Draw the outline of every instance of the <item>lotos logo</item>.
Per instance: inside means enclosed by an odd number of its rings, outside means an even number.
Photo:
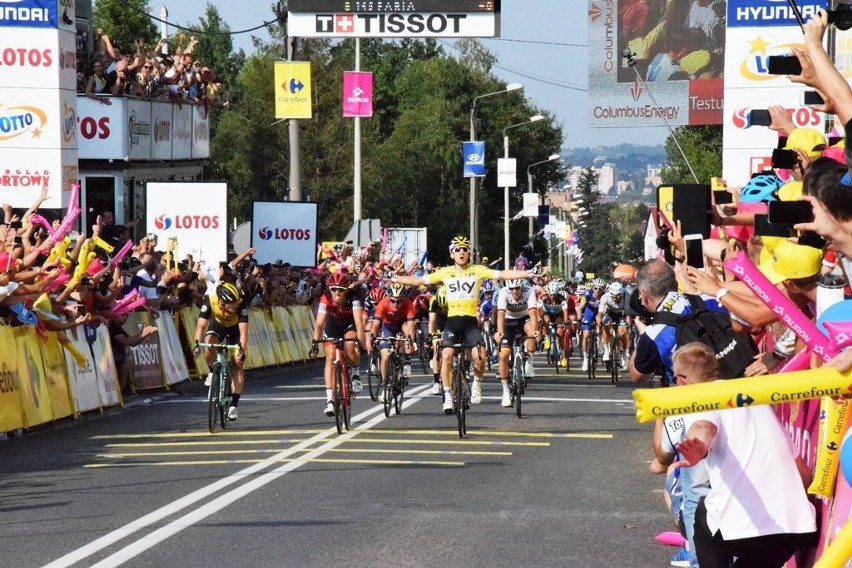
[[[822,123],[821,113],[810,107],[800,107],[796,108],[784,108],[790,119],[797,127],[819,127]],[[733,114],[731,118],[733,125],[739,129],[747,129],[753,126],[752,119],[750,114],[752,110],[750,107],[744,107],[736,110]]]
[[[31,133],[31,138],[40,138],[42,130],[47,122],[47,115],[42,109],[32,106],[6,106],[0,105],[0,141],[12,139],[27,133]]]
[[[267,226],[260,229],[258,232],[259,237],[264,240],[269,240],[273,239],[280,240],[295,240],[306,241],[311,238],[311,229],[277,228],[273,229]]]
[[[748,54],[740,65],[740,72],[741,76],[748,80],[761,82],[776,79],[783,76],[777,75],[770,75],[768,72],[768,57],[771,55],[784,55],[792,53],[792,48],[805,49],[805,46],[801,43],[784,43],[775,45],[771,45],[759,36],[755,40],[745,42],[750,46]]]
[[[166,230],[170,228],[187,230],[196,229],[218,229],[220,225],[220,220],[218,215],[176,215],[172,218],[166,214],[161,214],[155,217],[154,226],[160,230]]]

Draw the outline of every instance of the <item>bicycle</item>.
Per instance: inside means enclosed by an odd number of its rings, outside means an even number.
[[[588,378],[592,379],[596,378],[596,374],[598,343],[598,334],[596,328],[593,327],[589,332],[588,341],[585,355],[588,361]]]
[[[610,357],[609,365],[611,377],[611,381],[614,385],[618,382],[619,378],[620,360],[621,362],[622,350],[621,341],[616,330],[611,333],[609,345]]]
[[[214,433],[218,417],[222,429],[227,428],[227,412],[232,400],[229,350],[241,351],[240,345],[197,343],[198,348],[216,348],[216,359],[211,370],[212,374],[211,383],[208,392],[208,428],[210,433]]]
[[[326,342],[334,344],[333,367],[333,384],[332,401],[334,408],[335,423],[338,434],[342,434],[344,430],[349,431],[351,415],[351,402],[352,396],[350,378],[343,348],[344,342],[357,342],[358,338],[325,338],[320,340],[312,340],[312,345],[317,346]]]
[[[524,393],[527,382],[527,378],[525,368],[526,361],[529,356],[526,352],[525,345],[526,340],[533,338],[522,336],[515,336],[512,347],[511,363],[509,371],[509,385],[512,404],[515,408],[518,419],[522,417],[522,396]]]
[[[424,374],[428,375],[431,371],[430,364],[432,357],[432,351],[431,337],[428,331],[428,321],[423,320],[417,322],[415,333],[415,344],[422,369]]]
[[[547,360],[548,364],[554,364],[558,376],[562,355],[562,351],[557,330],[557,324],[551,321],[548,325],[547,334],[548,341],[547,356]]]
[[[371,400],[378,401],[382,389],[381,385],[380,366],[380,357],[377,349],[374,348],[369,355],[367,374],[368,389]],[[375,345],[376,338],[373,338],[373,344]]]
[[[382,401],[385,416],[389,418],[392,405],[397,415],[401,412],[402,403],[404,398],[404,389],[407,384],[407,380],[402,376],[402,372],[404,363],[399,350],[400,343],[408,343],[410,339],[403,337],[386,337],[382,338],[376,338],[376,341],[386,341],[390,342],[390,350],[387,363],[387,377],[382,377],[384,397]]]
[[[493,363],[492,358],[497,351],[498,346],[495,344],[492,327],[490,319],[485,319],[482,324],[482,329],[481,334],[485,345],[487,370],[491,372]]]
[[[445,346],[454,349],[452,374],[453,380],[453,385],[454,411],[457,418],[459,438],[463,438],[466,434],[466,413],[469,408],[471,392],[466,370],[465,369],[465,350],[473,347],[460,344]]]

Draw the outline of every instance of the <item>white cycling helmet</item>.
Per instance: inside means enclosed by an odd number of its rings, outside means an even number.
[[[576,293],[581,295],[585,293],[587,290],[586,286],[583,284],[579,284],[576,289]]]
[[[608,286],[608,291],[611,296],[620,296],[623,291],[623,287],[621,283],[617,282],[613,282]]]
[[[595,278],[592,282],[592,287],[596,289],[602,289],[606,287],[606,285],[605,281],[601,278]]]
[[[511,279],[505,281],[506,288],[511,289],[509,290],[516,288],[522,288],[524,285],[524,281],[520,279]]]
[[[562,287],[558,281],[550,281],[546,286],[546,292],[551,295],[556,295],[560,293]]]

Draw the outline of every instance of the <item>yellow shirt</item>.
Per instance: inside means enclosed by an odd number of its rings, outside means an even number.
[[[499,275],[499,271],[477,264],[470,264],[462,269],[455,266],[443,267],[430,274],[426,274],[426,279],[429,284],[442,282],[445,286],[448,303],[448,317],[461,316],[469,316],[476,317],[479,299],[480,284],[483,279],[494,279]]]

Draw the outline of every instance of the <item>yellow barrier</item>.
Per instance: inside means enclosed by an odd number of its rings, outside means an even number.
[[[40,342],[36,336],[34,327],[28,326],[13,328],[16,345],[18,375],[20,379],[21,393],[21,402],[25,427],[31,427],[52,421],[53,417],[46,383],[44,377],[44,370],[41,356],[39,352]]]
[[[23,414],[21,403],[20,381],[17,366],[17,351],[12,327],[1,326],[0,331],[0,351],[3,355],[0,365],[0,431],[7,432],[23,428]]]
[[[754,405],[793,402],[815,398],[844,396],[852,393],[852,372],[841,373],[831,367],[811,370],[791,372],[751,378],[734,379],[660,389],[637,389],[633,391],[636,408],[636,421],[647,422],[663,417]]]
[[[848,400],[836,401],[829,397],[823,397],[820,402],[820,417],[818,441],[814,471],[814,478],[808,489],[808,493],[830,498],[834,495],[835,485],[839,464],[840,445],[848,427],[850,416]]]
[[[62,348],[55,333],[47,333],[47,339],[41,345],[41,351],[47,386],[52,411],[54,419],[64,418],[73,414],[68,379],[68,373]]]

